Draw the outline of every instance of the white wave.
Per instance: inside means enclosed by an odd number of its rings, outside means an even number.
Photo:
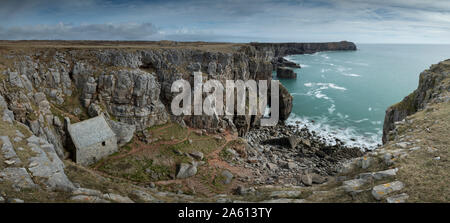
[[[365,118],[364,119],[353,121],[356,123],[360,123],[365,121],[369,121],[369,119]]]
[[[288,61],[296,63],[298,62],[296,61],[290,56],[289,56],[282,57]]]
[[[311,90],[306,93],[305,95],[309,96],[313,96],[319,99],[320,99],[331,100],[329,101],[335,102],[325,94],[321,91],[324,89],[326,89],[326,87],[322,88],[320,88]]]
[[[330,87],[334,89],[343,90],[343,91],[348,90],[346,88],[338,86],[338,85],[331,83],[330,82],[329,87]]]
[[[367,63],[357,62],[349,61],[345,61],[345,63],[357,65],[364,66],[369,66],[369,64]]]
[[[331,114],[335,111],[336,107],[335,109],[335,104],[332,104],[331,107],[328,108],[329,115],[330,114]]]
[[[371,150],[374,149],[381,143],[381,130],[377,133],[373,133],[367,132],[363,134],[358,133],[353,127],[343,128],[338,127],[327,124],[328,120],[326,117],[313,118],[316,121],[311,121],[311,118],[305,117],[300,117],[292,113],[287,121],[288,124],[297,126],[300,128],[306,127],[310,132],[314,131],[316,135],[324,139],[327,144],[332,145],[336,144],[335,138],[339,139],[346,144],[344,145],[370,149]]]
[[[304,95],[310,96],[314,96],[315,98],[328,100],[332,102],[334,102],[334,100],[327,96],[324,92],[322,91],[330,88],[333,89],[340,90],[344,91],[347,90],[346,88],[339,86],[333,83],[312,83],[308,82],[310,83],[304,83],[304,87],[305,86],[313,89],[311,90],[310,90],[305,94]]]
[[[372,107],[370,107],[369,106],[368,111],[372,111]]]
[[[320,89],[309,90],[311,91],[309,91],[305,94],[303,95],[310,96],[314,96],[315,98],[329,100],[333,102],[335,102],[320,90],[322,89],[318,88]]]
[[[326,59],[329,59],[329,56],[327,54],[324,54],[320,55],[320,56]]]
[[[382,124],[382,121],[371,121],[371,124],[375,125],[379,125]]]
[[[324,94],[320,91],[316,91],[314,95],[315,97],[321,99],[319,98],[330,99],[327,97],[328,96]]]
[[[355,77],[359,77],[362,75],[351,73],[341,73],[345,76]]]
[[[337,85],[333,83],[317,83],[316,85],[320,86],[324,86],[335,89],[340,90],[344,90],[342,91],[348,90],[344,87],[342,87]]]
[[[340,119],[344,119],[343,120],[348,118],[349,116],[348,115],[344,115],[338,112],[337,115]]]
[[[288,56],[284,56],[286,57],[282,57],[288,61],[295,63],[297,63],[298,65],[298,61],[293,58],[294,57]],[[300,66],[301,68],[305,68],[310,67],[310,65],[304,64],[299,64]]]

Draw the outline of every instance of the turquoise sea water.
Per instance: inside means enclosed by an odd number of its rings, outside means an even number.
[[[334,52],[323,52],[307,55],[292,55],[284,57],[301,65],[302,69],[295,69],[298,79],[280,79],[294,97],[293,110],[287,122],[294,124],[297,121],[324,137],[333,145],[334,139],[330,136],[335,136],[350,145],[375,148],[377,144],[381,144],[382,129],[386,107],[400,101],[407,95],[417,88],[420,73],[431,65],[450,57],[450,45],[417,45],[395,44],[357,44],[358,51]]]

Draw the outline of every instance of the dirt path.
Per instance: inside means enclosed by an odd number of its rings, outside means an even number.
[[[227,140],[221,146],[217,148],[207,156],[208,158],[211,157],[211,154],[217,154],[213,157],[217,156],[218,157],[219,152],[231,141],[235,139],[233,138],[232,138],[230,134],[226,134],[225,136],[225,140]],[[157,184],[162,185],[166,185],[174,183],[180,183],[184,180],[177,179],[173,179],[175,180],[166,180],[154,182]],[[208,164],[210,164],[210,161],[208,161]]]
[[[224,148],[232,141],[238,138],[239,137],[235,134],[230,134],[227,132],[226,136],[225,134],[226,143],[225,143],[220,147],[214,151],[209,154],[208,155],[208,163],[210,166],[219,168],[223,169],[227,169],[235,175],[242,177],[248,176],[251,175],[251,171],[249,169],[241,168],[243,167],[232,166],[225,161],[220,158],[219,154],[222,150]]]

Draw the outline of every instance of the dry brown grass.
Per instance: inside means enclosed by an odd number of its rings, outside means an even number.
[[[342,190],[337,188],[341,183],[335,182],[312,189],[316,191],[320,190],[325,191],[319,195],[313,195],[307,199],[313,202],[376,202],[371,195],[370,191],[373,186],[392,181],[399,180],[405,184],[405,188],[398,192],[391,194],[407,193],[409,196],[407,202],[450,202],[450,164],[449,160],[450,156],[450,103],[442,103],[434,105],[409,117],[414,122],[404,125],[399,128],[400,134],[404,139],[391,142],[383,147],[386,151],[399,149],[394,145],[401,141],[408,141],[414,144],[408,147],[420,147],[420,149],[408,152],[408,156],[397,160],[394,166],[388,167],[382,162],[378,161],[372,164],[370,168],[365,170],[358,168],[346,175],[351,179],[358,174],[364,172],[379,171],[395,167],[399,168],[396,177],[368,183],[360,189],[367,190],[355,196],[352,196]],[[436,150],[433,152],[428,151],[431,148]],[[434,160],[435,157],[440,157],[440,160]]]
[[[400,168],[397,179],[398,179],[406,184],[405,192],[410,196],[408,202],[450,202],[450,118],[450,104],[446,104],[440,104],[432,106],[431,111],[422,111],[415,114],[411,117],[414,121],[413,124],[409,125],[409,129],[414,129],[418,132],[408,133],[416,140],[421,140],[414,146],[420,146],[421,149],[411,152],[407,158],[400,160]],[[427,150],[431,148],[436,149],[435,153]],[[435,157],[440,157],[440,160],[434,160]],[[430,132],[426,131],[425,128],[429,128]]]
[[[205,51],[230,53],[234,52],[242,46],[247,44],[235,43],[211,42],[185,42],[163,41],[64,41],[60,40],[52,41],[41,40],[19,41],[12,41],[0,40],[0,50],[6,50],[17,49],[26,50],[32,48],[41,48],[49,49],[53,48],[76,49],[127,49],[133,50],[134,49],[192,49]]]

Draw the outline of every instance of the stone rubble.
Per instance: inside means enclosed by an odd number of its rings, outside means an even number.
[[[323,178],[338,173],[344,162],[360,156],[364,153],[358,148],[348,148],[340,144],[332,146],[325,144],[323,140],[311,133],[306,129],[299,129],[295,126],[289,125],[278,125],[274,127],[264,128],[256,128],[250,131],[245,138],[248,144],[246,147],[247,155],[247,159],[242,159],[237,153],[233,153],[233,162],[253,169],[259,173],[254,180],[259,184],[291,183],[295,185],[311,185],[314,183],[323,183],[327,181]],[[311,176],[299,174],[306,170]],[[313,181],[312,176],[317,176]]]

